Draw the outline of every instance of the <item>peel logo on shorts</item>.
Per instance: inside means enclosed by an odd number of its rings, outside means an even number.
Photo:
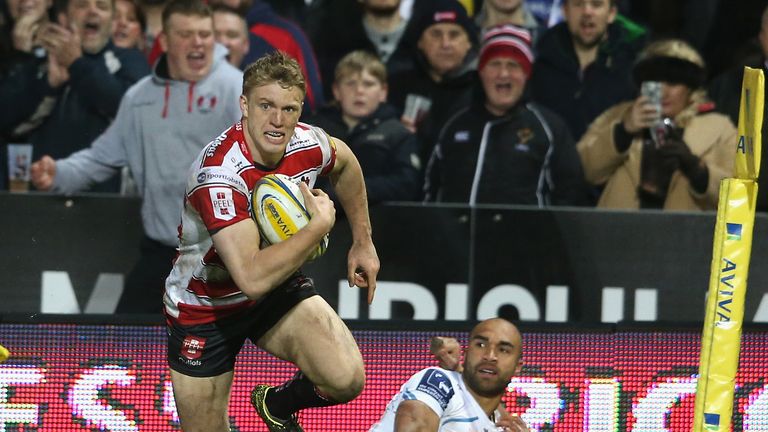
[[[187,359],[192,360],[198,359],[201,355],[206,343],[206,338],[202,338],[193,336],[188,336],[183,340],[181,351],[181,355]]]

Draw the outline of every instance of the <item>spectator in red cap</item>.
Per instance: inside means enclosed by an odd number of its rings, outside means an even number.
[[[586,205],[588,196],[581,166],[574,142],[563,120],[552,112],[534,103],[526,103],[523,97],[533,61],[530,34],[524,29],[509,24],[489,29],[485,34],[479,56],[478,69],[482,90],[477,92],[473,102],[454,114],[441,131],[438,142],[427,165],[425,190],[428,201],[480,204],[527,204],[542,207],[553,205]]]

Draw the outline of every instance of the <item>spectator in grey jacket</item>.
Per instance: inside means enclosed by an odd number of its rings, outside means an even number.
[[[214,44],[213,25],[210,9],[200,0],[173,0],[163,12],[163,31],[159,36],[166,52],[156,64],[153,75],[145,78],[129,89],[122,101],[115,122],[89,147],[57,161],[47,155],[32,165],[32,180],[37,188],[71,194],[114,176],[124,166],[129,167],[143,200],[141,211],[145,234],[139,261],[127,278],[125,290],[118,306],[118,312],[158,312],[162,302],[147,300],[153,296],[161,297],[165,278],[170,270],[175,251],[187,170],[198,153],[209,141],[210,136],[227,128],[240,117],[239,102],[242,73],[225,61],[226,49]]]
[[[115,9],[114,0],[63,0],[56,21],[38,25],[33,38],[45,50],[31,50],[10,72],[0,85],[0,129],[3,133],[33,144],[35,158],[45,154],[61,157],[87,146],[106,129],[116,115],[121,98],[130,86],[151,72],[146,59],[140,51],[115,47],[110,39]],[[103,191],[118,191],[117,182]]]

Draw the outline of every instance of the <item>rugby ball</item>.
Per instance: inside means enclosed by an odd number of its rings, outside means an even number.
[[[279,174],[271,174],[263,177],[257,182],[251,196],[251,215],[256,222],[263,240],[268,244],[276,244],[291,237],[308,223],[311,217],[304,205],[304,200],[298,185],[287,175]],[[313,260],[324,254],[328,246],[330,236],[326,234],[308,259]]]

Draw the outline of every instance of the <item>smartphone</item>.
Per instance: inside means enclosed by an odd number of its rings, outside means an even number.
[[[659,122],[661,119],[661,82],[657,81],[644,81],[641,85],[641,95],[645,96],[649,101],[656,109],[658,117],[656,121]]]

